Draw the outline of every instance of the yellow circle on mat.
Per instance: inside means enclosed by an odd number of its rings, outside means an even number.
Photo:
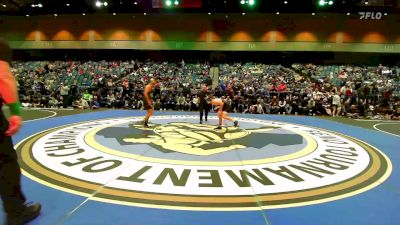
[[[253,165],[268,163],[271,163],[290,160],[303,157],[315,151],[318,146],[317,142],[310,136],[304,132],[295,129],[287,128],[284,129],[291,131],[300,135],[306,140],[307,144],[304,148],[294,153],[282,156],[270,157],[261,159],[238,161],[219,162],[213,161],[189,161],[169,159],[164,159],[151,157],[123,152],[118,150],[112,149],[97,142],[95,139],[96,134],[100,131],[108,127],[114,126],[118,124],[106,124],[108,125],[101,126],[90,131],[85,135],[84,139],[86,144],[91,147],[102,152],[113,155],[125,158],[129,158],[142,161],[164,164],[187,165],[193,165],[216,166],[230,166]]]

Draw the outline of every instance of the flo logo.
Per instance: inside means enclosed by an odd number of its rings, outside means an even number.
[[[378,150],[354,138],[323,130],[299,125],[262,120],[248,119],[240,119],[241,128],[228,127],[219,132],[213,131],[218,118],[210,118],[210,124],[197,124],[198,118],[194,116],[160,116],[152,118],[154,125],[149,129],[137,123],[142,119],[136,117],[102,120],[69,125],[45,131],[28,138],[18,144],[17,152],[21,155],[24,174],[39,182],[64,191],[82,195],[97,194],[91,198],[100,201],[147,207],[200,210],[207,208],[217,210],[259,209],[261,203],[263,208],[280,208],[306,205],[336,200],[361,193],[376,186],[387,178],[391,172],[391,164],[387,157]]]
[[[380,12],[359,12],[360,18],[361,19],[367,20],[370,19],[377,20],[381,20],[382,18],[382,13]]]

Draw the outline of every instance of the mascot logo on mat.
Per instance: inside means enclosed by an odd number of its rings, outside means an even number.
[[[210,155],[232,150],[247,148],[248,146],[241,144],[232,144],[232,140],[241,143],[240,139],[244,139],[246,136],[251,135],[251,132],[266,132],[278,127],[264,127],[260,129],[248,130],[230,127],[226,128],[225,127],[220,131],[214,131],[215,126],[202,124],[203,125],[188,123],[174,123],[170,123],[166,125],[160,125],[153,128],[144,128],[143,125],[132,125],[133,128],[145,131],[149,129],[151,133],[147,134],[140,133],[128,136],[123,139],[125,142],[153,144],[166,150],[171,150],[171,151],[197,155]],[[267,139],[265,145],[270,143]]]
[[[88,196],[93,200],[146,207],[191,210],[257,210],[261,208],[278,208],[308,205],[341,199],[364,192],[382,183],[391,173],[391,162],[381,151],[363,142],[348,136],[330,131],[296,124],[246,118],[239,118],[240,127],[225,127],[219,131],[214,130],[218,117],[209,117],[209,122],[205,124],[198,124],[198,117],[189,115],[176,115],[174,116],[153,116],[151,128],[144,128],[140,117],[114,118],[78,123],[50,129],[27,138],[17,145],[17,151],[21,158],[21,166],[25,175],[48,186],[79,195]]]

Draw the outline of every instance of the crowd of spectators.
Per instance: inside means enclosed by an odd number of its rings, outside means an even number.
[[[13,63],[13,70],[17,77],[21,102],[27,107],[71,107],[83,109],[89,108],[96,109],[105,107],[112,108],[135,109],[143,109],[143,89],[151,77],[157,78],[160,84],[154,91],[154,104],[155,110],[180,110],[184,111],[197,110],[197,92],[205,79],[213,75],[213,95],[224,98],[231,111],[238,113],[314,115],[399,119],[400,113],[400,79],[398,67],[372,66],[329,65],[294,64],[289,67],[252,63],[219,64],[215,66],[214,71],[211,75],[209,62],[199,63],[187,63],[183,61],[175,62],[133,61],[35,61],[24,62],[18,61]]]

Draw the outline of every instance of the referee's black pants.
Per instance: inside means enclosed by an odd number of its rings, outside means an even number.
[[[207,121],[209,109],[209,107],[210,109],[209,104],[208,105],[206,101],[205,103],[200,103],[199,105],[200,117],[200,121],[203,121],[203,114],[204,112],[205,120]]]
[[[20,167],[19,167],[17,155],[14,149],[11,137],[4,135],[4,129],[2,129],[7,123],[3,115],[0,114],[0,192],[1,198],[3,202],[3,207],[6,213],[10,214],[23,208],[26,200],[21,190],[21,182],[20,184],[21,174]]]

